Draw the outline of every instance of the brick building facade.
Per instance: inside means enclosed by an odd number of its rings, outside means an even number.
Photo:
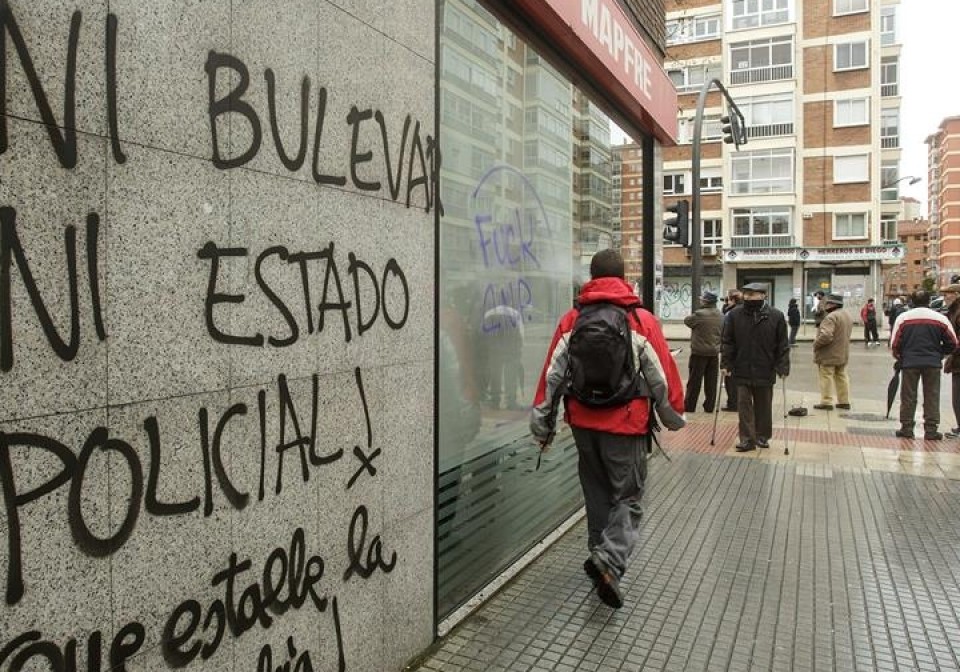
[[[843,292],[849,310],[856,313],[867,298],[880,296],[885,269],[897,265],[902,248],[896,233],[899,205],[899,45],[895,26],[899,2],[886,0],[777,0],[769,3],[667,0],[667,69],[679,91],[680,146],[664,149],[663,206],[692,197],[691,156],[697,100],[704,82],[714,78],[721,80],[746,116],[749,143],[737,151],[722,142],[720,118],[727,110],[718,92],[708,94],[703,123],[700,179],[704,287],[722,290],[756,280],[769,285],[771,302],[782,309],[792,297],[804,297],[804,308],[811,309],[810,295],[817,290]],[[664,248],[664,284],[668,291],[689,298],[690,253],[679,246]]]
[[[928,216],[930,224],[930,238],[934,244],[931,250],[931,261],[936,262],[935,271],[941,284],[947,283],[955,275],[960,274],[960,117],[947,117],[940,125],[938,131],[927,138],[928,152]]]

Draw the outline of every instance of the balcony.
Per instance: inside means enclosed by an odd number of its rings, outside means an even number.
[[[731,249],[756,249],[789,248],[795,246],[794,239],[792,234],[774,234],[770,235],[759,235],[741,236],[735,235],[731,237]]]
[[[899,135],[889,135],[881,137],[881,147],[884,149],[894,149],[899,148]]]
[[[766,124],[762,125],[748,126],[747,131],[748,138],[766,138],[792,135],[794,132],[794,126],[793,122]]]
[[[751,68],[733,70],[730,75],[730,81],[732,85],[746,84],[793,79],[793,64],[784,65],[766,66]]]
[[[881,84],[881,96],[886,97],[893,97],[898,96],[898,83],[887,83]]]

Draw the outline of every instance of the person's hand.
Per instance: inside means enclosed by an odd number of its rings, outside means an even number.
[[[727,369],[721,369],[721,373],[723,377],[729,377],[731,374],[731,372]]]
[[[539,449],[541,453],[545,453],[549,451],[551,447],[552,443],[552,436],[551,438],[541,439],[538,440]]]

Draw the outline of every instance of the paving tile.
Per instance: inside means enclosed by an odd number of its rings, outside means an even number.
[[[459,628],[421,669],[463,669],[664,670],[705,671],[934,670],[957,669],[960,656],[960,542],[960,481],[929,477],[938,472],[960,480],[960,462],[939,453],[909,454],[886,446],[825,446],[799,440],[785,459],[736,459],[722,453],[673,452],[671,462],[653,462],[639,544],[624,581],[625,607],[614,612],[599,602],[582,570],[584,523],[579,523],[500,593],[470,617],[485,627]],[[488,653],[510,651],[507,658]]]

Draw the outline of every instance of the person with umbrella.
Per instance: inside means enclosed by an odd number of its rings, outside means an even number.
[[[898,438],[914,439],[915,412],[918,399],[918,385],[922,380],[923,386],[924,440],[942,440],[944,435],[938,431],[940,418],[939,411],[941,364],[944,356],[952,353],[958,347],[958,341],[953,327],[945,316],[929,308],[930,294],[923,290],[917,290],[911,295],[912,308],[896,319],[891,336],[891,348],[902,378],[901,388],[900,427],[895,433]]]

